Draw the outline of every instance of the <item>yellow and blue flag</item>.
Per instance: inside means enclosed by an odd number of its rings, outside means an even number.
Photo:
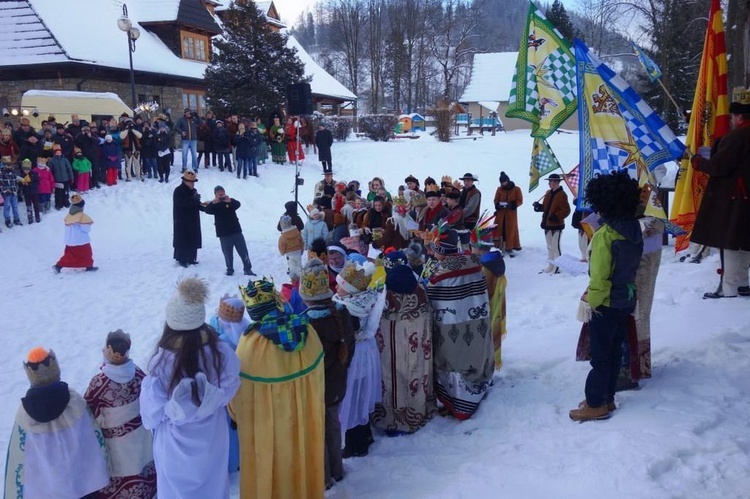
[[[652,108],[618,75],[596,57],[582,41],[574,40],[579,100],[579,149],[581,172],[580,176],[579,197],[583,194],[586,185],[595,175],[625,169],[642,184],[648,181],[651,171],[660,164],[681,158],[685,147]]]
[[[661,70],[657,64],[639,47],[633,42],[631,42],[635,55],[638,57],[651,82],[655,83],[655,82],[661,78],[662,74]]]
[[[520,118],[532,124],[531,136],[544,138],[548,137],[568,118],[575,112],[577,106],[574,57],[569,44],[532,1],[531,1],[526,24],[522,37],[507,110],[504,116]]]

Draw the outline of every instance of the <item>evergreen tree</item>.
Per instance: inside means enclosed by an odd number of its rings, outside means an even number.
[[[247,116],[264,115],[277,108],[284,102],[286,86],[304,81],[304,65],[297,56],[295,50],[286,46],[287,37],[270,29],[263,15],[252,0],[243,5],[232,3],[224,18],[224,38],[215,41],[212,61],[205,73],[208,106],[216,113],[223,115],[232,113]]]
[[[573,39],[577,36],[572,22],[564,6],[560,0],[554,0],[553,4],[546,12],[546,16],[551,23],[555,26],[565,39],[569,41],[572,45]]]

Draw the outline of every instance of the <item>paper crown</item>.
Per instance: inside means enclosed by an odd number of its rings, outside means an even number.
[[[242,299],[249,311],[252,308],[274,302],[279,309],[283,309],[280,302],[280,296],[276,290],[274,282],[265,277],[255,281],[249,281],[246,287],[239,286]]]
[[[438,188],[437,184],[430,184],[425,186],[425,192],[438,192],[439,190],[439,186]]]
[[[242,301],[238,300],[236,296],[232,297],[225,295],[220,301],[218,311],[218,317],[222,320],[235,323],[237,322],[241,322],[244,315],[245,310],[242,305]]]
[[[446,186],[444,185],[452,186],[453,181],[450,175],[443,175],[441,179],[441,185]]]
[[[493,232],[497,225],[493,223],[494,218],[494,214],[488,214],[487,211],[484,211],[475,227],[470,234],[470,242],[473,246],[484,247],[489,247],[493,246]]]
[[[369,262],[361,266],[353,262],[349,261],[345,265],[341,272],[337,275],[337,283],[341,285],[345,290],[352,294],[364,291],[368,288],[375,269],[374,265]]]
[[[321,260],[314,258],[308,262],[305,268],[301,271],[299,286],[299,293],[303,300],[310,301],[316,301],[330,298],[333,294],[330,287],[328,273],[326,266]]]
[[[421,193],[415,193],[410,200],[410,204],[414,207],[422,207],[427,205],[427,201],[425,195]],[[437,190],[437,186],[433,186],[436,190]]]
[[[750,105],[750,90],[739,86],[741,87],[735,87],[732,92],[732,102],[736,102],[745,105]]]

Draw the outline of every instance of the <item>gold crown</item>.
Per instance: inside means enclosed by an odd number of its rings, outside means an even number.
[[[410,200],[410,204],[414,207],[419,207],[426,206],[427,202],[425,195],[421,193],[416,193],[418,194],[413,195],[411,199]],[[432,186],[436,191],[438,190],[436,185]]]
[[[750,105],[750,92],[747,88],[741,87],[735,87],[732,92],[732,102],[737,102],[744,105]]]
[[[437,184],[430,184],[425,187],[425,192],[432,192],[430,191],[438,192],[439,190],[439,188]]]
[[[280,296],[276,290],[273,281],[265,278],[254,281],[250,281],[246,287],[239,286],[242,299],[248,309],[257,306],[269,303],[275,301],[280,309]]]
[[[322,261],[317,266],[318,270],[303,270],[300,276],[299,289],[300,296],[304,299],[320,299],[329,298],[332,294],[329,282],[328,272]]]
[[[347,283],[360,291],[364,291],[368,288],[373,274],[367,274],[365,268],[357,268],[357,265],[352,262],[348,262],[341,271],[338,276]]]
[[[403,195],[400,195],[393,199],[393,204],[395,207],[408,205],[408,203]]]

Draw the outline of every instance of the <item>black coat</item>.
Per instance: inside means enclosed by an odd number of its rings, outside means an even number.
[[[315,133],[315,139],[318,150],[318,160],[332,162],[331,148],[333,141],[333,136],[331,131],[327,129],[319,130]]]
[[[242,232],[241,226],[236,213],[242,204],[234,198],[229,202],[221,202],[217,203],[211,202],[204,208],[205,213],[214,216],[215,224],[216,236],[220,238],[233,235]]]
[[[324,353],[325,377],[325,404],[334,404],[342,400],[346,392],[348,364],[353,357],[355,346],[354,321],[345,307],[335,309],[339,317],[328,314],[320,318],[319,316],[331,310],[328,305],[314,305],[308,309],[311,324],[317,333],[323,347]],[[339,350],[342,339],[348,348],[348,358],[347,365],[342,364],[339,355]]]
[[[200,203],[200,196],[194,188],[190,188],[184,182],[175,188],[173,195],[173,248],[190,250],[202,247],[202,240],[200,220],[200,213],[203,209]]]
[[[156,136],[157,132],[152,128],[147,129],[149,130],[144,131],[141,140],[141,153],[143,158],[157,158],[157,138]]]
[[[216,127],[213,133],[213,142],[214,148],[216,152],[229,152],[231,149],[230,140],[230,136],[228,130],[224,127]]]

